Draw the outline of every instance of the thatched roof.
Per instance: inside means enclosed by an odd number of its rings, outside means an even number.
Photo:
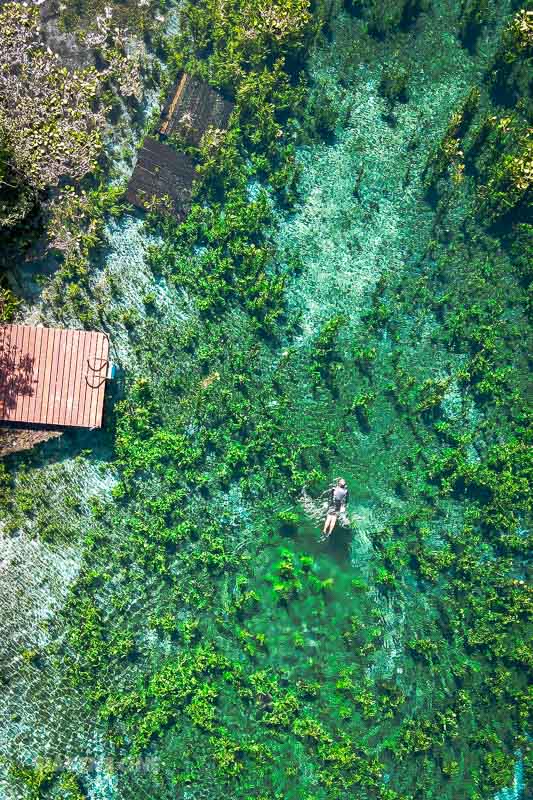
[[[176,152],[173,148],[147,136],[139,153],[136,165],[128,186],[127,195],[128,201],[137,207],[145,210],[155,206],[161,210],[170,210],[180,221],[185,217],[190,207],[192,186],[196,173],[192,160],[185,154]]]
[[[177,134],[189,144],[199,146],[203,136],[208,129],[226,129],[233,109],[233,104],[224,98],[206,83],[183,72],[170,95],[162,113],[162,121],[159,131],[166,136]]]

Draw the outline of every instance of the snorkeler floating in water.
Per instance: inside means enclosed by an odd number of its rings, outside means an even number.
[[[331,534],[335,527],[340,514],[344,514],[349,500],[349,494],[346,482],[343,478],[338,478],[336,484],[330,488],[328,495],[328,509],[323,531],[323,539],[327,539]]]

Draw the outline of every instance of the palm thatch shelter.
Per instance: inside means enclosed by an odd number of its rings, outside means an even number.
[[[176,134],[187,144],[199,146],[205,133],[211,129],[226,130],[234,105],[206,83],[186,73],[181,73],[175,86],[170,94],[162,113],[162,119],[159,131],[163,136],[170,136]]]
[[[176,152],[173,148],[151,137],[146,137],[139,153],[136,165],[129,183],[126,195],[129,202],[143,210],[155,210],[172,213],[180,222],[184,219],[190,207],[193,181],[197,175],[192,160],[185,154]]]

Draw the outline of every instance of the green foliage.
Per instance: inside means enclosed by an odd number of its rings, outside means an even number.
[[[461,25],[459,33],[462,42],[467,45],[474,44],[479,36],[483,26],[490,19],[491,5],[490,0],[461,0],[460,19]]]
[[[332,95],[331,90],[325,82],[316,82],[311,88],[300,137],[303,143],[308,143],[319,140],[331,141],[334,136],[339,120],[338,99]]]
[[[215,738],[213,736],[210,740],[213,750],[213,756],[220,771],[227,776],[233,777],[239,774],[243,768],[243,764],[241,758],[243,751],[242,747],[236,742],[227,736],[222,736]]]
[[[197,154],[204,181],[187,222],[150,219],[162,239],[149,255],[152,268],[187,293],[195,307],[187,321],[163,326],[152,315],[139,321],[134,342],[136,374],[130,374],[116,410],[116,482],[112,502],[96,500],[83,563],[62,615],[61,641],[53,655],[86,695],[111,753],[128,759],[156,749],[159,774],[132,778],[130,793],[162,798],[184,792],[217,793],[239,798],[338,800],[354,797],[396,800],[420,797],[492,796],[509,777],[510,756],[525,729],[528,707],[526,673],[533,659],[526,623],[532,607],[522,577],[530,510],[523,323],[530,272],[526,251],[531,232],[525,224],[515,231],[516,251],[489,236],[480,222],[464,221],[456,206],[439,208],[439,225],[464,226],[450,248],[436,241],[409,269],[392,271],[377,286],[357,332],[342,314],[327,319],[310,346],[294,347],[284,319],[285,272],[276,268],[271,202],[274,191],[286,202],[293,189],[295,155],[289,141],[303,97],[301,77],[293,72],[316,28],[302,4],[274,5],[271,15],[253,1],[227,4],[227,18],[215,3],[186,4],[180,35],[167,48],[175,67],[185,65],[238,98],[232,126],[218,149],[208,142]],[[317,531],[294,506],[303,487],[322,487],[333,456],[346,465],[354,413],[367,434],[356,456],[371,469],[357,476],[357,487],[379,511],[358,534],[362,564],[338,537],[324,547],[311,541]],[[42,489],[31,492],[32,471],[13,494],[10,472],[0,476],[2,504],[22,516],[42,514]],[[44,772],[36,791],[76,797],[73,779]],[[475,98],[449,124],[450,139],[466,141]],[[65,280],[79,286],[86,278],[87,258],[65,264]],[[117,199],[105,193],[94,200],[96,219],[113,210]],[[85,256],[97,243],[97,231],[95,240],[81,240]],[[291,28],[285,37],[275,19]]]
[[[492,132],[487,136],[493,155],[483,173],[484,182],[479,191],[480,199],[479,207],[481,213],[494,220],[518,209],[527,207],[530,200],[533,186],[533,137],[530,129],[517,115],[501,118],[491,118],[488,122]]]
[[[362,430],[368,432],[369,426],[369,409],[376,397],[375,392],[360,392],[354,399],[352,405],[352,409],[355,413],[359,424]]]
[[[417,403],[415,409],[416,412],[427,412],[436,408],[442,401],[450,384],[450,380],[445,378],[437,379],[428,378],[418,390]]]
[[[462,138],[465,134],[477,110],[480,99],[480,90],[475,86],[469,92],[451,117],[444,135],[438,146],[428,160],[424,172],[424,183],[427,190],[433,188],[445,175],[449,175],[455,184],[461,183],[464,177],[464,153],[462,147]]]
[[[0,125],[0,230],[10,229],[22,222],[26,217],[35,204],[35,194],[25,182],[15,165],[13,152],[4,129]]]
[[[511,786],[514,780],[515,760],[514,754],[500,750],[496,750],[486,754],[484,760],[482,768],[482,791],[487,794],[496,791],[502,786]]]
[[[156,19],[155,10],[164,8],[164,5],[136,4],[125,4],[117,0],[66,0],[59,10],[59,22],[61,29],[67,32],[78,29],[81,36],[94,25],[95,20],[99,17],[105,17],[106,9],[111,10],[113,23],[148,36],[156,34],[161,25],[161,21]]]
[[[185,224],[177,228],[170,220],[165,224],[168,235],[174,228],[174,237],[163,245],[150,250],[150,264],[154,271],[163,273],[193,296],[199,309],[203,312],[219,311],[229,300],[238,299],[258,319],[258,323],[268,331],[280,314],[285,280],[284,276],[268,269],[272,254],[271,248],[263,239],[262,231],[270,218],[270,209],[266,194],[262,192],[256,201],[250,203],[243,189],[233,189],[227,196],[223,213],[220,205],[206,209],[195,206]],[[202,251],[200,255],[182,255],[185,245],[193,236],[197,247]]]
[[[134,752],[140,753],[154,737],[162,735],[166,727],[181,714],[185,714],[196,727],[213,732],[216,718],[216,704],[218,693],[212,679],[223,672],[229,679],[233,673],[231,663],[215,650],[211,644],[197,646],[173,659],[167,660],[151,678],[145,691],[115,695],[108,690],[101,711],[102,718],[111,720],[117,734],[124,729],[132,736]]]
[[[83,791],[79,781],[75,774],[68,772],[63,772],[60,777],[57,784],[62,800],[85,800],[86,796]]]
[[[291,531],[295,530],[298,524],[299,520],[299,515],[294,511],[289,509],[278,512],[277,517],[280,522],[281,522],[283,527]]]
[[[281,553],[281,559],[275,566],[276,574],[273,580],[273,589],[280,602],[288,602],[298,595],[303,586],[301,569],[296,565],[294,556],[290,550],[283,550]]]
[[[7,137],[18,174],[24,175],[24,182],[37,190],[58,184],[61,178],[79,179],[95,168],[102,146],[103,113],[96,107],[101,78],[94,67],[69,71],[57,63],[51,50],[46,49],[40,35],[38,9],[17,3],[3,4],[0,14],[0,41],[1,83],[0,126]],[[69,113],[71,108],[76,108],[76,114]]]
[[[236,101],[234,116],[236,137],[228,136],[227,141],[234,147],[242,143],[249,153],[257,153],[260,164],[268,165],[268,172],[276,184],[275,172],[290,170],[293,156],[285,141],[289,120],[297,111],[303,100],[304,90],[301,80],[293,80],[292,76],[299,74],[305,53],[320,29],[326,9],[321,8],[311,16],[307,0],[271,3],[266,14],[261,2],[250,0],[232,0],[222,8],[213,0],[203,0],[199,3],[186,2],[182,10],[181,32],[170,45],[170,59],[176,69],[185,68],[202,76],[215,86],[234,96]],[[234,175],[230,164],[243,155],[234,153],[228,162],[228,147],[223,144],[224,156],[216,152],[211,153],[208,163],[210,173],[215,172],[226,185]],[[288,181],[276,188],[286,190]]]
[[[518,59],[522,54],[530,55],[533,47],[533,13],[530,9],[524,8],[517,12],[503,33],[503,42],[505,55],[505,59],[509,62]]]
[[[356,344],[353,349],[353,356],[355,365],[360,369],[363,374],[368,374],[370,368],[377,355],[377,351],[375,347],[367,347]]]
[[[9,288],[0,287],[0,323],[5,323],[10,322],[13,318],[20,301]]]
[[[313,351],[310,369],[312,379],[317,386],[322,382],[329,384],[333,381],[336,375],[342,367],[342,363],[338,351],[338,337],[339,333],[346,323],[346,318],[341,314],[337,314],[330,319],[324,324],[313,345]]]
[[[48,787],[50,786],[56,775],[57,771],[55,764],[51,761],[38,763],[35,767],[30,767],[19,764],[13,764],[11,767],[11,775],[24,786],[26,794],[27,800],[40,800]]]
[[[17,783],[23,787],[24,795],[24,800],[49,800],[49,798],[61,798],[61,800],[86,800],[86,796],[76,775],[71,771],[62,770],[53,760],[39,762],[34,766],[28,766],[18,763],[13,763],[10,768],[10,774]]]
[[[270,332],[283,311],[283,297],[286,277],[273,263],[273,247],[264,237],[265,226],[272,223],[271,203],[266,192],[261,190],[251,202],[248,189],[251,179],[267,180],[283,201],[290,202],[295,198],[292,188],[297,172],[293,145],[288,142],[288,130],[304,99],[304,83],[292,77],[298,73],[300,60],[320,28],[321,14],[311,16],[306,0],[271,5],[266,15],[261,3],[234,0],[221,11],[217,3],[205,0],[201,3],[186,3],[183,8],[181,32],[169,45],[170,60],[176,69],[183,67],[204,77],[214,85],[234,95],[236,104],[232,126],[222,141],[215,146],[207,139],[201,147],[199,172],[203,180],[198,204],[193,207],[184,225],[176,226],[171,220],[157,221],[165,237],[165,244],[151,249],[150,262],[154,271],[163,273],[189,293],[202,313],[217,313],[231,301],[239,301],[263,330]]]
[[[431,0],[391,0],[385,5],[377,0],[346,0],[345,5],[350,12],[363,16],[367,23],[369,33],[378,38],[383,38],[397,33],[399,29],[405,29],[415,22],[419,15],[429,9]]]
[[[438,655],[438,646],[436,642],[426,638],[417,638],[408,642],[408,646],[412,652],[426,661],[432,663],[433,659]]]
[[[391,107],[397,102],[405,103],[408,99],[408,92],[409,70],[399,60],[388,65],[384,68],[378,90],[381,95],[386,99]]]
[[[494,446],[487,451],[484,461],[475,463],[469,460],[461,449],[446,449],[434,463],[430,474],[441,479],[444,492],[454,491],[468,494],[480,504],[478,517],[492,530],[511,530],[519,523],[522,514],[529,514],[531,510],[531,501],[529,494],[532,472],[528,454],[529,449],[528,440],[522,441],[513,439]]]
[[[213,0],[203,0],[199,3],[188,2],[183,6],[181,27],[185,34],[173,47],[174,58],[186,58],[207,56],[205,63],[195,62],[202,72],[219,86],[229,89],[239,82],[245,72],[254,72],[281,57],[283,67],[302,56],[317,28],[317,18],[311,17],[307,0],[276,0],[270,5],[267,14],[258,0],[232,0],[222,8]]]

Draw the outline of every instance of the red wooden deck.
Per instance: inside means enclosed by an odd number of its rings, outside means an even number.
[[[109,342],[107,334],[79,330],[53,329],[23,325],[1,325],[0,330],[0,420],[13,422],[93,428],[101,427],[106,379],[108,368]]]

